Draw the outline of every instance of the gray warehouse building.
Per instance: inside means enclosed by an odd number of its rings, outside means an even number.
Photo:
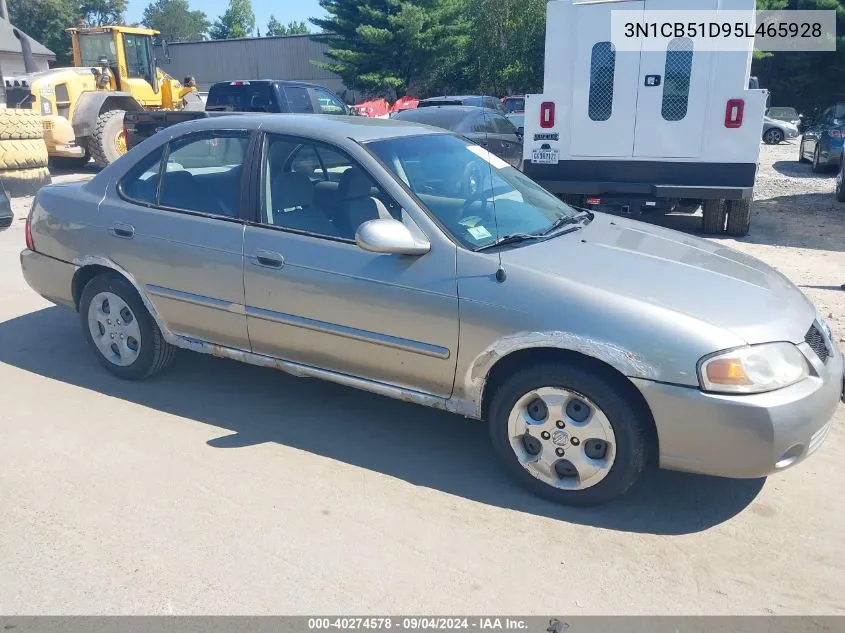
[[[259,79],[299,80],[322,85],[332,90],[352,103],[356,96],[336,74],[318,67],[311,61],[329,61],[325,56],[328,45],[314,41],[307,34],[290,36],[268,37],[172,43],[168,46],[169,61],[165,60],[161,48],[157,48],[158,65],[166,72],[180,81],[187,76],[195,77],[199,91],[207,91],[212,84],[223,81]]]

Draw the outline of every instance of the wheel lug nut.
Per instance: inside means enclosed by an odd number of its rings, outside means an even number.
[[[107,319],[107,324],[111,325],[111,323],[112,323],[110,319]]]
[[[560,420],[556,422],[557,429],[558,428],[562,429],[565,427],[565,423],[562,421]]]
[[[565,452],[563,448],[557,448],[556,451],[557,456],[562,457],[564,456]]]
[[[113,339],[114,339],[114,334],[112,334],[114,333],[110,334],[110,338]]]
[[[545,440],[549,440],[551,437],[550,433],[548,431],[544,431],[541,433],[541,437]]]
[[[580,440],[576,437],[572,437],[570,440],[570,442],[573,446],[577,446],[580,444]]]

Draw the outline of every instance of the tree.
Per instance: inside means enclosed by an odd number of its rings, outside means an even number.
[[[160,31],[163,38],[171,42],[203,40],[211,25],[205,13],[200,10],[191,10],[187,0],[156,0],[144,9],[142,24],[148,28]]]
[[[225,13],[216,20],[209,32],[211,38],[216,40],[249,37],[255,30],[255,16],[250,0],[229,0],[229,5]]]
[[[267,24],[266,33],[267,36],[278,36],[309,34],[310,31],[306,23],[302,21],[291,21],[286,25],[281,24],[272,13]]]
[[[416,89],[428,83],[433,70],[441,60],[446,60],[462,48],[463,30],[466,26],[459,12],[460,6],[457,0],[320,0],[320,6],[329,14],[324,18],[311,18],[311,23],[322,29],[322,33],[314,36],[315,40],[327,43],[330,49],[326,54],[330,61],[316,64],[340,75],[348,87],[373,95],[386,96],[391,99],[403,96],[412,88]]]
[[[72,3],[79,6],[80,18],[86,26],[100,26],[112,24],[123,24],[123,14],[127,8],[128,0],[87,0],[81,3]]]
[[[74,3],[69,0],[8,0],[8,6],[11,22],[32,38],[41,43],[56,54],[56,65],[65,66],[72,64],[71,40],[65,29],[76,24],[81,17]]]

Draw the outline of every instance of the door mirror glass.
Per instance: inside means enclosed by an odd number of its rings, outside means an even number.
[[[516,133],[519,138],[523,138],[525,130],[523,126],[521,126],[517,128],[517,132]]]
[[[423,236],[415,237],[407,226],[398,220],[392,219],[375,219],[364,223],[359,227],[356,236],[356,243],[363,250],[377,253],[411,255],[422,255],[430,251],[431,245]]]

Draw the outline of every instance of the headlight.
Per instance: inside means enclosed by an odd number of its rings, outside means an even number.
[[[700,384],[703,390],[710,392],[736,394],[753,394],[771,391],[792,385],[809,376],[809,366],[802,352],[793,343],[771,343],[735,349],[706,357],[699,362],[698,372]]]

